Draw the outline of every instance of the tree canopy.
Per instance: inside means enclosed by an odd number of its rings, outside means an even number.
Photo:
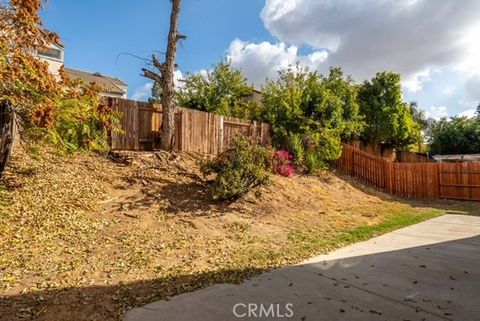
[[[328,78],[298,65],[294,68],[279,72],[279,78],[275,81],[269,80],[262,89],[263,94],[261,116],[263,120],[272,124],[275,143],[280,146],[293,145],[288,142],[291,136],[300,136],[305,149],[322,162],[327,163],[339,157],[341,152],[341,139],[347,140],[355,138],[360,133],[365,125],[362,118],[359,114],[359,106],[357,102],[357,89],[352,79],[344,76],[341,68],[331,68]],[[292,151],[295,155],[299,152]]]
[[[189,108],[210,112],[225,116],[231,116],[241,118],[255,118],[255,104],[250,99],[253,93],[253,88],[247,84],[246,80],[241,70],[233,68],[230,61],[223,60],[213,66],[212,70],[206,72],[192,73],[188,73],[184,81],[184,85],[178,90],[177,97],[179,106]]]
[[[151,97],[149,97],[148,102],[151,103],[156,104],[160,104],[161,102],[162,93],[162,89],[159,83],[158,82],[154,82],[151,91]]]
[[[480,153],[480,118],[454,117],[450,119],[444,118],[431,124],[428,130],[428,140],[430,148],[430,152],[433,154],[475,154]]]
[[[371,81],[366,81],[360,86],[358,95],[359,103],[361,107],[361,113],[365,118],[367,124],[362,139],[377,146],[381,145],[395,147],[404,148],[411,144],[421,142],[421,126],[415,122],[412,111],[416,113],[416,116],[420,116],[417,109],[407,105],[402,98],[400,75],[392,72],[379,72]]]
[[[42,23],[38,12],[42,7],[42,1],[38,0],[28,1],[12,0],[0,8],[0,58],[0,104],[4,105],[8,104],[14,107],[17,114],[23,122],[28,123],[34,122],[38,125],[50,125],[56,106],[56,101],[61,94],[61,89],[54,76],[49,73],[47,64],[34,57],[33,53],[51,43],[58,42],[58,36],[42,28]]]

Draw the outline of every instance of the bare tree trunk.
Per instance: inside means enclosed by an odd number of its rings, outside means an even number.
[[[2,176],[3,172],[8,164],[12,152],[15,133],[15,115],[13,111],[8,102],[7,102],[0,105],[0,177]]]
[[[175,95],[174,80],[175,60],[177,48],[177,43],[179,39],[178,27],[178,23],[180,8],[180,4],[181,0],[172,0],[172,8],[170,20],[170,28],[168,38],[168,42],[165,65],[165,71],[163,74],[164,82],[162,88],[162,92],[163,94],[161,100],[163,111],[162,127],[163,129],[161,140],[161,148],[167,150],[171,150],[173,141],[174,131]]]
[[[171,0],[172,6],[170,21],[170,28],[169,32],[165,63],[161,63],[154,55],[152,58],[152,62],[155,68],[158,69],[159,73],[154,72],[143,68],[144,76],[149,78],[159,83],[162,89],[162,94],[161,101],[163,113],[162,122],[161,148],[165,150],[171,150],[174,134],[175,98],[174,76],[175,64],[175,60],[178,40],[186,38],[178,33],[178,24],[181,0]]]

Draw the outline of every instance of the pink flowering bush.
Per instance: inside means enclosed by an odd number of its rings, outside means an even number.
[[[292,163],[293,157],[294,156],[287,151],[283,150],[277,150],[274,154],[274,171],[279,175],[286,177],[288,177],[294,174],[294,169]]]
[[[282,175],[280,176],[288,177],[294,174],[294,169],[292,165],[290,164],[286,165],[283,165],[278,167],[277,170],[277,174]]]

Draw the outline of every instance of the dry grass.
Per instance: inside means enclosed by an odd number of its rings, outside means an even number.
[[[451,206],[460,211],[466,207],[457,203],[409,204],[395,200],[367,188],[361,188],[333,174],[325,174],[319,177],[274,178],[272,184],[262,190],[259,198],[253,193],[234,203],[214,203],[209,200],[204,183],[198,175],[197,158],[186,154],[128,154],[131,164],[119,164],[95,155],[61,157],[46,153],[33,157],[19,149],[4,180],[6,189],[1,191],[0,220],[0,320],[21,320],[31,318],[39,320],[116,320],[125,309],[218,282],[236,282],[265,270],[294,263],[313,255],[364,238],[441,214]]]

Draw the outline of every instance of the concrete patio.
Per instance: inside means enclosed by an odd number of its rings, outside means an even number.
[[[238,285],[223,284],[212,286],[202,290],[177,296],[168,301],[159,301],[128,312],[124,317],[124,321],[149,321],[172,320],[180,321],[251,320],[346,320],[373,320],[445,320],[472,321],[480,319],[480,217],[456,215],[447,215],[419,224],[401,229],[373,239],[346,247],[327,255],[318,256],[298,265],[275,270],[261,275]]]

